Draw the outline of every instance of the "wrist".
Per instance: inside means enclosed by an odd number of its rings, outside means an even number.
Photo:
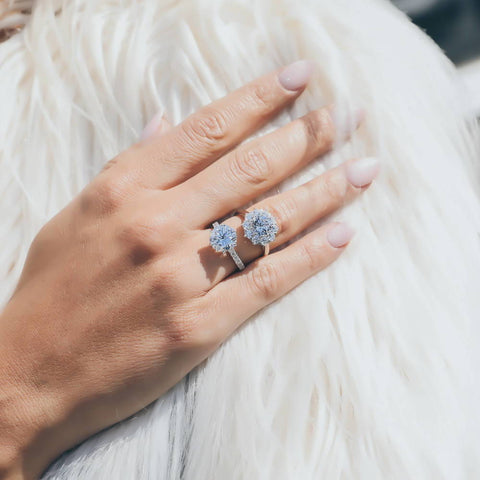
[[[25,454],[32,443],[33,435],[26,420],[29,414],[25,410],[21,402],[16,398],[12,398],[13,390],[4,379],[4,369],[3,367],[0,382],[0,473],[0,479],[5,480],[26,480],[31,478],[35,478],[33,470],[28,476],[28,460]]]
[[[18,459],[17,455],[13,452],[9,453],[5,451],[0,453],[1,460],[0,461],[0,479],[5,480],[28,480],[36,478],[34,477],[27,477],[25,473],[22,468],[21,463],[18,463]]]
[[[56,456],[55,447],[52,443],[53,433],[57,424],[53,412],[55,411],[35,387],[31,381],[33,369],[24,363],[22,353],[16,351],[14,338],[9,335],[5,317],[0,315],[0,337],[2,341],[0,347],[0,480],[35,480],[39,478],[43,471]]]
[[[34,421],[32,409],[17,389],[18,385],[12,384],[12,379],[9,374],[10,370],[5,364],[5,357],[3,357],[0,378],[0,479],[5,480],[32,480],[38,478],[40,472],[35,471],[35,462],[30,462],[30,452],[35,454],[34,441],[38,424]]]

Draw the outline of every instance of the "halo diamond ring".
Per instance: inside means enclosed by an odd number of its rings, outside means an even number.
[[[243,262],[237,253],[234,248],[237,244],[237,235],[235,229],[227,225],[214,222],[213,224],[213,228],[210,234],[210,244],[214,250],[223,254],[229,253],[239,270],[243,270],[245,266]]]
[[[239,211],[244,215],[244,220],[242,225],[246,236],[254,245],[262,245],[264,248],[264,256],[268,255],[269,251],[269,244],[276,238],[279,228],[274,216],[266,210],[260,209],[256,209],[252,211],[243,210]]]

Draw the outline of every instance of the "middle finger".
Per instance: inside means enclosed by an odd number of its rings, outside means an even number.
[[[292,173],[331,149],[337,139],[345,140],[357,127],[361,119],[361,112],[357,113],[346,124],[347,128],[339,128],[335,121],[337,117],[331,107],[325,107],[308,113],[271,133],[242,145],[185,182],[171,189],[170,193],[182,200],[181,205],[189,205],[188,211],[178,212],[179,215],[188,215],[187,221],[192,228],[203,228],[271,188]]]
[[[161,140],[145,141],[129,152],[135,155],[127,155],[131,165],[142,178],[142,185],[156,188],[167,189],[184,181],[215,161],[223,154],[237,145],[298,97],[303,91],[314,69],[314,62],[306,60],[301,60],[283,68],[272,71],[250,82],[225,96],[202,107],[170,130]]]

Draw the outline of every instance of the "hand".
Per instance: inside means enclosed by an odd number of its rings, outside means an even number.
[[[0,324],[2,371],[0,378],[0,455],[6,472],[25,478],[36,478],[55,457],[95,433],[135,413],[159,397],[209,355],[250,316],[335,260],[342,253],[353,232],[346,225],[335,223],[322,226],[279,251],[262,257],[262,248],[245,240],[238,215],[224,221],[238,230],[237,252],[248,267],[239,273],[231,257],[216,253],[209,244],[211,223],[246,204],[318,156],[331,149],[338,134],[346,138],[350,132],[337,126],[330,108],[316,110],[261,138],[237,145],[302,93],[311,72],[311,64],[302,62],[264,76],[199,110],[180,124],[161,134],[156,131],[109,162],[102,171],[73,201],[42,228],[32,244],[17,289],[3,313]],[[366,189],[379,169],[373,158],[350,161],[293,190],[273,196],[251,207],[271,211],[280,229],[271,249],[283,244]]]

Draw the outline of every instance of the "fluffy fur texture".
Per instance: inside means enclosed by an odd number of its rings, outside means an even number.
[[[37,1],[23,31],[0,45],[0,244],[1,301],[5,302],[14,288],[33,234],[93,177],[104,162],[136,140],[148,119],[159,109],[175,124],[202,105],[276,67],[304,57],[317,60],[321,68],[297,103],[256,135],[263,134],[325,103],[336,102],[346,111],[355,103],[367,108],[367,120],[351,142],[281,184],[281,190],[296,186],[353,155],[378,155],[384,162],[380,177],[368,192],[333,217],[348,220],[359,232],[339,261],[248,321],[219,350],[161,398],[136,415],[91,438],[56,461],[44,475],[44,479],[290,479],[475,479],[480,475],[479,346],[480,227],[478,154],[472,122],[464,119],[465,100],[461,98],[454,69],[435,45],[387,2],[372,0],[101,0]],[[27,7],[31,2],[3,2],[3,8]]]

